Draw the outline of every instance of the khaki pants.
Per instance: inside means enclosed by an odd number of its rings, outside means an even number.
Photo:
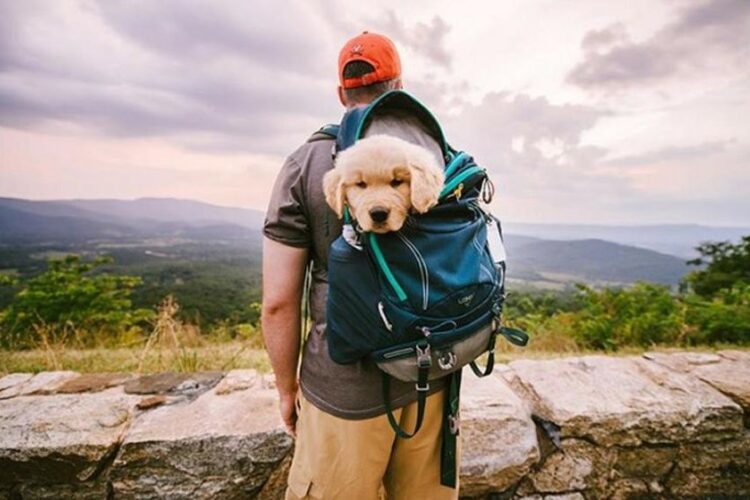
[[[397,438],[385,415],[363,420],[340,419],[322,411],[307,401],[300,392],[295,450],[290,470],[286,495],[286,500],[311,499],[347,499],[366,500],[384,498],[399,500],[418,499],[458,499],[458,490],[440,485],[440,458],[442,417],[445,390],[428,396],[423,426],[411,440]],[[407,432],[411,432],[416,421],[417,406],[415,402],[393,412],[396,419]],[[457,453],[457,463],[460,463],[460,438]]]

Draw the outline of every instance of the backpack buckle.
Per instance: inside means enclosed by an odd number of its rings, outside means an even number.
[[[439,367],[444,371],[452,369],[456,365],[457,361],[457,356],[451,351],[446,350],[439,354],[437,359]]]
[[[417,358],[417,364],[418,368],[429,368],[432,364],[432,362],[429,344],[422,344],[424,345],[417,344],[415,347]]]

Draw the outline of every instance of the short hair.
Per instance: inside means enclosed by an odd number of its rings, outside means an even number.
[[[345,99],[349,102],[366,103],[390,90],[396,88],[396,84],[400,78],[394,78],[394,79],[378,82],[369,85],[347,89],[343,89]],[[376,70],[369,62],[358,60],[354,60],[346,64],[343,70],[343,79],[360,77]]]

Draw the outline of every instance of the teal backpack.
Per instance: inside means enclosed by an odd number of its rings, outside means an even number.
[[[318,134],[334,140],[333,155],[357,143],[372,118],[391,109],[405,110],[419,118],[437,140],[444,154],[445,182],[437,205],[424,214],[413,214],[399,231],[382,234],[363,233],[345,209],[343,234],[331,244],[328,260],[327,338],[330,357],[337,363],[348,364],[369,356],[382,371],[382,392],[390,424],[400,438],[411,438],[421,428],[431,379],[446,377],[448,394],[445,401],[441,467],[441,484],[455,488],[455,444],[459,429],[459,397],[462,367],[468,364],[477,376],[488,376],[493,368],[496,335],[502,335],[515,345],[526,345],[528,337],[523,331],[502,326],[506,266],[500,222],[488,212],[480,202],[490,203],[494,190],[486,172],[468,153],[454,149],[449,145],[437,120],[427,108],[407,92],[395,90],[384,94],[368,105],[347,110],[340,125],[327,125]],[[390,408],[390,376],[415,383],[418,409],[415,427],[410,433],[399,427]],[[481,370],[474,360],[483,353],[489,353],[485,369]]]

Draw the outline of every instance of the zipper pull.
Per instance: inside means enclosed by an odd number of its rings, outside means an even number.
[[[464,184],[460,183],[454,191],[453,193],[454,197],[455,195],[456,201],[459,201],[462,195]]]
[[[392,325],[388,320],[385,314],[384,306],[382,302],[383,301],[379,302],[378,303],[378,310],[385,327],[390,332],[392,332]]]

